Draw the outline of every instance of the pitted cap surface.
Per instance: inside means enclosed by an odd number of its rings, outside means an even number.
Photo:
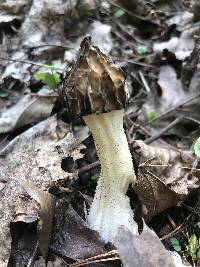
[[[110,58],[101,52],[98,47],[91,45],[91,37],[86,37],[81,43],[78,57],[75,63],[66,75],[66,76],[62,85],[62,91],[68,111],[73,118],[94,113],[98,114],[101,113],[105,113],[110,111],[124,108],[127,104],[128,100],[128,88],[125,80],[123,71],[109,59]]]

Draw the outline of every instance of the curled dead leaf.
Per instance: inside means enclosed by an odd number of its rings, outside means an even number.
[[[47,192],[43,191],[32,182],[24,179],[19,179],[21,180],[17,180],[27,193],[40,204],[41,210],[40,208],[39,212],[38,233],[39,245],[41,251],[44,258],[46,257],[48,249],[49,241],[51,236],[51,232],[53,219],[55,202],[55,197]]]
[[[141,266],[150,267],[164,267],[162,266],[171,267],[175,267],[173,260],[169,253],[165,248],[154,231],[149,228],[146,224],[144,224],[143,231],[139,236],[133,235],[130,230],[123,226],[119,230],[118,234],[116,238],[115,245],[119,252],[120,257],[125,267]]]
[[[190,156],[183,152],[178,152],[171,149],[161,148],[151,146],[147,145],[142,141],[135,141],[140,148],[140,155],[138,175],[138,182],[134,185],[134,189],[139,195],[143,204],[144,204],[147,210],[147,214],[145,214],[145,218],[149,220],[154,216],[159,213],[170,207],[175,206],[180,200],[187,196],[192,189],[198,187],[198,179],[193,175],[192,179],[188,179],[188,175],[190,174],[193,169],[193,165],[194,158]],[[198,174],[200,173],[200,169],[195,169]]]

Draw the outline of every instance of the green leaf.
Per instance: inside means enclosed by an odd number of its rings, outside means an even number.
[[[0,98],[7,98],[9,96],[9,92],[7,91],[2,90],[1,92],[0,90]]]
[[[197,222],[196,226],[197,225],[200,229],[200,222]]]
[[[147,47],[142,45],[138,46],[137,47],[137,53],[141,55],[145,54],[147,51]]]
[[[196,258],[199,259],[200,259],[200,247],[197,251]]]
[[[173,245],[174,250],[178,252],[182,251],[181,250],[181,246],[179,245]]]
[[[189,242],[189,248],[188,246],[189,250],[189,254],[193,257],[191,258],[196,258],[196,255],[195,255],[197,251],[199,244],[198,240],[195,234],[194,234],[190,237]]]
[[[47,68],[49,70],[55,69],[54,68],[54,66],[52,65],[45,64],[41,65],[45,68]]]
[[[196,156],[200,157],[200,136],[196,141],[194,145],[194,151],[196,155]]]
[[[123,10],[119,9],[114,13],[114,17],[117,18],[119,18],[123,16],[125,13]]]
[[[80,131],[83,127],[82,125],[75,125],[73,128],[74,131],[76,132]]]
[[[46,72],[47,73],[39,73],[35,74],[35,76],[34,77],[39,80],[42,80],[50,89],[54,89],[58,88],[59,82],[60,84],[60,79],[59,75],[54,73],[50,73]]]
[[[91,180],[96,183],[99,178],[100,174],[98,171],[96,174],[95,172],[95,174],[91,176]]]
[[[46,75],[46,79],[44,81],[48,86],[50,89],[56,89],[58,86],[60,80],[58,76],[59,75],[48,73]]]
[[[172,245],[180,245],[179,240],[176,238],[170,238],[170,241]]]
[[[153,122],[156,118],[156,112],[152,111],[151,111],[147,113],[148,124],[149,122],[150,124],[153,123]]]
[[[46,73],[38,73],[34,75],[35,79],[44,81],[46,78]]]
[[[170,238],[170,241],[175,251],[179,252],[180,250],[181,252],[181,248],[182,249],[178,239],[176,238]]]

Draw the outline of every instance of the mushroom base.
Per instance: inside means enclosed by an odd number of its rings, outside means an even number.
[[[93,202],[88,217],[88,223],[91,228],[99,232],[103,240],[107,242],[109,241],[113,243],[117,234],[118,230],[121,225],[126,226],[134,235],[138,233],[137,223],[133,219],[134,214],[130,206],[130,201],[126,194],[129,184],[134,183],[136,179],[133,167],[132,159],[127,140],[123,127],[123,110],[115,110],[108,113],[94,114],[82,117],[91,131],[96,144],[97,151],[101,165],[101,172]]]

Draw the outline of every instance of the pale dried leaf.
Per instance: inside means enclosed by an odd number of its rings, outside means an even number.
[[[113,46],[113,44],[111,36],[111,27],[110,25],[104,24],[98,21],[94,21],[90,26],[89,31],[88,29],[88,34],[92,36],[92,41],[103,53],[108,54],[109,54]]]
[[[170,25],[176,24],[176,28],[180,31],[181,31],[186,28],[188,28],[188,24],[193,22],[194,15],[191,12],[187,11],[179,11],[181,12],[176,12],[174,16],[170,17],[167,21],[167,24]]]
[[[62,170],[61,165],[62,159],[73,154],[73,157],[78,158],[83,157],[79,150],[84,147],[79,144],[70,131],[69,126],[62,123],[58,123],[55,116],[46,120],[31,128],[11,141],[0,153],[0,180],[6,184],[0,192],[0,211],[1,215],[0,228],[0,267],[7,263],[9,257],[11,241],[10,232],[10,222],[23,221],[29,223],[37,220],[39,215],[38,213],[39,205],[35,200],[24,196],[26,194],[18,182],[25,178],[28,181],[32,181],[35,185],[43,190],[47,190],[51,184],[59,181],[59,180],[75,178],[73,175]],[[65,138],[65,145],[62,146],[61,138]]]
[[[131,231],[123,226],[119,230],[118,234],[116,238],[115,245],[119,252],[120,257],[125,267],[141,266],[144,267],[175,267],[173,260],[169,252],[165,249],[163,245],[154,231],[149,228],[144,223],[143,232],[139,236],[133,235]]]
[[[24,190],[28,193],[30,197],[34,199],[40,204],[40,208],[38,212],[39,213],[38,232],[39,246],[43,256],[45,259],[48,249],[49,242],[51,235],[52,226],[54,211],[55,201],[55,197],[47,192],[43,191],[32,182],[22,178],[17,180]]]
[[[148,212],[146,215],[146,219],[151,219],[155,215],[168,208],[176,205],[179,200],[187,196],[192,189],[199,186],[198,182],[198,178],[193,175],[192,179],[188,179],[188,175],[191,174],[192,166],[194,158],[190,156],[183,152],[179,152],[169,149],[157,147],[150,146],[146,145],[143,141],[136,141],[137,145],[141,147],[140,155],[138,176],[138,180],[134,188],[139,195],[143,203],[146,207]],[[196,169],[197,174],[199,175],[200,171]]]
[[[182,32],[179,38],[175,37],[172,37],[169,41],[161,43],[155,43],[153,48],[156,53],[160,52],[161,54],[163,50],[166,49],[167,49],[175,54],[177,59],[181,60],[185,60],[191,53],[194,47],[195,42],[194,41],[194,37],[193,37],[198,30],[198,27],[194,27],[190,29],[188,29]]]
[[[48,117],[50,114],[52,110],[54,103],[56,99],[56,95],[55,97],[50,96],[53,92],[48,90],[44,90],[42,91],[41,92],[41,96],[35,97],[30,96],[32,95],[27,95],[23,96],[19,102],[15,105],[1,114],[0,119],[0,133],[6,133],[31,123],[40,121]]]
[[[144,104],[143,108],[146,112],[147,113],[151,111],[155,111],[157,113],[155,114],[160,114],[168,110],[178,104],[188,99],[191,95],[183,90],[183,88],[181,82],[177,77],[176,72],[173,67],[172,67],[168,65],[165,65],[160,68],[160,70],[158,79],[158,83],[162,91],[162,93],[161,97],[157,98],[155,98],[153,94],[149,94],[147,102]]]
[[[75,260],[87,258],[101,253],[106,252],[105,244],[102,240],[97,232],[89,228],[84,220],[78,215],[74,209],[63,200],[59,200],[56,204],[55,214],[55,218],[52,237],[50,247],[53,252],[61,255]]]

